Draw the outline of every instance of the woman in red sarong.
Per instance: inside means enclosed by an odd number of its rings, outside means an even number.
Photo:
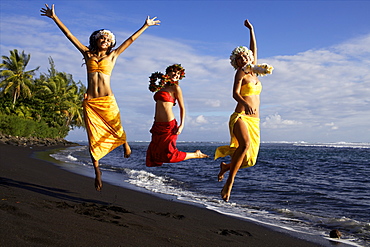
[[[185,76],[185,69],[179,64],[175,64],[167,67],[165,76],[159,72],[153,73],[150,77],[149,91],[156,92],[153,99],[156,101],[154,121],[153,125],[150,131],[152,134],[152,140],[147,149],[146,166],[151,167],[160,166],[164,163],[176,163],[184,160],[196,158],[205,158],[210,156],[203,154],[199,149],[192,153],[183,152],[178,150],[176,146],[177,137],[182,131],[184,127],[185,113],[185,109],[182,92],[178,82]],[[172,109],[177,99],[180,110],[180,125],[178,125]],[[159,81],[158,86],[156,83],[158,79]]]

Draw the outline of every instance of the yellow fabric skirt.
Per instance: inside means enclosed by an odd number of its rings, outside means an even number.
[[[123,129],[121,122],[119,109],[116,100],[114,96],[104,96],[83,101],[84,118],[89,142],[89,148],[91,154],[95,160],[99,160],[114,149],[122,144],[126,143],[126,135]]]
[[[248,116],[244,115],[244,112],[239,113],[235,112],[230,116],[229,125],[230,134],[231,138],[230,145],[221,146],[216,149],[214,158],[215,160],[220,157],[231,156],[233,155],[236,149],[239,145],[237,140],[233,133],[234,126],[239,118],[246,124],[250,138],[250,146],[242,163],[241,168],[244,168],[254,166],[256,163],[259,150],[260,142],[260,119],[258,118]]]

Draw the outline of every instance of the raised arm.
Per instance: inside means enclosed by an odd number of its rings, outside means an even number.
[[[254,31],[253,25],[248,20],[245,20],[244,25],[249,29],[250,33],[250,42],[249,49],[253,52],[254,58],[253,64],[257,64],[257,45],[255,36]]]
[[[157,17],[150,19],[149,16],[148,16],[143,26],[132,35],[119,46],[114,52],[117,53],[114,55],[118,56],[119,55],[133,43],[148,27],[155,25],[160,25],[160,21],[159,20],[155,20]]]
[[[46,4],[45,5],[46,8],[42,8],[40,11],[42,16],[46,16],[52,19],[60,29],[65,35],[80,52],[84,55],[85,52],[88,51],[88,48],[81,43],[70,31],[62,22],[57,16],[55,13],[54,7],[54,3],[52,6],[52,8],[48,8],[50,7]]]

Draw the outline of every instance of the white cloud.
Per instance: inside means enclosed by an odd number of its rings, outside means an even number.
[[[261,97],[261,131],[263,141],[294,141],[298,140],[313,141],[369,141],[369,137],[363,133],[370,133],[370,100],[370,73],[368,73],[370,65],[370,34],[327,48],[311,50],[290,56],[279,56],[259,59],[260,63],[266,62],[274,66],[274,73],[260,79],[263,85]],[[112,76],[112,87],[121,110],[122,119],[129,138],[133,140],[150,140],[149,130],[153,121],[154,105],[152,94],[148,89],[148,78],[152,72],[165,70],[168,65],[179,62],[186,68],[186,78],[181,82],[187,110],[187,125],[179,139],[186,140],[227,141],[229,137],[227,123],[236,103],[232,98],[232,87],[234,72],[228,61],[228,54],[223,57],[202,54],[187,43],[158,37],[150,34],[145,33],[124,52],[118,60]],[[27,17],[27,22],[22,21],[26,17],[3,18],[1,25],[1,54],[8,56],[10,50],[16,48],[32,55],[28,70],[41,65],[40,72],[47,72],[49,56],[54,59],[57,70],[72,74],[75,80],[86,81],[86,69],[80,54],[49,19]],[[132,33],[116,32],[117,41],[124,40]],[[84,42],[90,34],[83,32],[77,37]]]
[[[302,125],[294,127],[301,129],[296,133],[291,130],[290,134],[281,130],[280,134],[269,131],[262,134],[284,139],[293,139],[302,136],[298,139],[314,140],[337,141],[346,136],[345,141],[369,141],[369,137],[364,137],[361,133],[369,133],[370,109],[369,99],[370,91],[370,75],[368,71],[370,64],[370,51],[368,46],[370,35],[348,41],[348,42],[331,47],[318,50],[311,50],[292,56],[278,56],[265,60],[275,66],[274,74],[261,80],[265,88],[262,94],[262,115],[269,119],[261,126],[271,128],[280,119],[273,114],[277,112],[286,119],[293,119]],[[331,127],[326,124],[336,122]]]
[[[206,117],[202,115],[198,115],[198,116],[191,117],[193,116],[187,116],[186,119],[186,127],[192,129],[192,128],[196,128],[209,129],[206,127],[209,122]]]
[[[265,120],[262,124],[263,127],[266,128],[274,128],[272,129],[279,128],[284,128],[291,127],[297,125],[302,125],[302,123],[298,121],[292,120],[284,120],[280,115],[276,113],[276,114],[266,117]]]
[[[221,102],[220,100],[216,100],[212,99],[213,100],[208,99],[207,101],[206,99],[204,103],[208,106],[213,107],[219,107],[221,106]]]
[[[198,116],[195,118],[195,123],[200,124],[207,124],[208,122],[204,116],[202,115]]]
[[[329,127],[333,130],[335,130],[339,128],[340,127],[338,127],[332,122],[330,123],[325,123],[324,126],[328,126]]]

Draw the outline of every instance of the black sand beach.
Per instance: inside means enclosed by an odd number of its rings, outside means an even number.
[[[4,144],[0,144],[0,215],[1,219],[0,230],[0,246],[251,246],[256,247],[261,246],[293,246],[306,247],[319,245],[301,240],[256,224],[223,215],[213,211],[190,205],[167,200],[147,194],[104,183],[102,192],[95,192],[93,179],[66,171],[51,163],[33,158],[31,153],[57,147],[22,147]]]

